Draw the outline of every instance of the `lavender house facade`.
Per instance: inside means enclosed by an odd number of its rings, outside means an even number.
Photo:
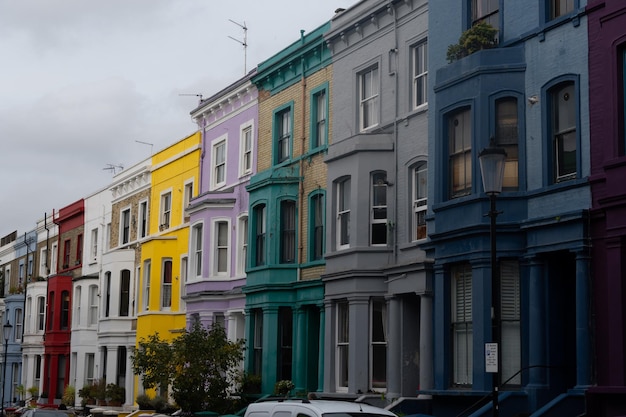
[[[192,200],[187,210],[190,220],[189,270],[183,297],[186,306],[188,327],[196,321],[206,327],[218,323],[225,327],[230,340],[243,338],[245,322],[245,298],[240,289],[245,284],[248,228],[248,194],[245,188],[256,169],[257,118],[257,88],[249,81],[257,70],[253,70],[244,77],[212,96],[202,101],[191,114],[202,133],[202,149],[200,165],[200,186],[198,197]]]

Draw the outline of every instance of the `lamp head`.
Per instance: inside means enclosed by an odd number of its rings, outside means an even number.
[[[494,137],[491,137],[489,147],[482,150],[478,156],[479,160],[484,190],[487,195],[498,195],[502,190],[502,186],[504,174],[504,169],[506,157],[507,155],[504,149],[497,147]]]

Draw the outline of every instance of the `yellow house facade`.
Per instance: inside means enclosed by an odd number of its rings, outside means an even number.
[[[141,250],[139,281],[137,288],[137,343],[156,332],[162,340],[172,340],[185,330],[185,307],[182,300],[187,273],[189,218],[185,212],[191,198],[197,195],[200,171],[201,134],[196,132],[153,155],[151,172],[152,186],[149,202],[149,238],[142,243]]]

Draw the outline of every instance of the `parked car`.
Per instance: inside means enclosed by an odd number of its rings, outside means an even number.
[[[350,417],[398,417],[394,413],[387,410],[369,405],[364,403],[328,400],[287,399],[283,400],[277,400],[257,402],[248,405],[244,417]]]

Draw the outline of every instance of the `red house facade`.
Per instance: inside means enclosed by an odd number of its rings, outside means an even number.
[[[46,321],[44,344],[44,354],[43,391],[48,394],[48,404],[60,403],[65,387],[69,384],[70,358],[72,285],[73,279],[80,277],[82,273],[82,260],[84,221],[84,202],[82,199],[61,209],[53,218],[59,229],[58,238],[57,274],[50,277],[48,281]]]

